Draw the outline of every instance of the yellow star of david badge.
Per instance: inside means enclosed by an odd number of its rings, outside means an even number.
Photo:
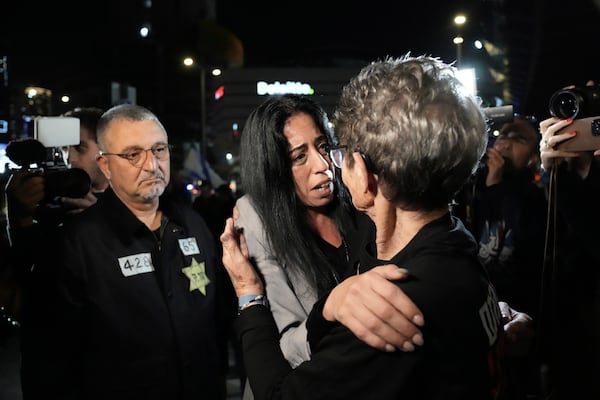
[[[191,292],[196,289],[200,291],[202,294],[206,295],[206,287],[210,282],[206,274],[205,269],[205,262],[198,263],[192,256],[192,263],[187,267],[182,268],[182,272],[187,276],[190,281],[190,286],[189,291]]]

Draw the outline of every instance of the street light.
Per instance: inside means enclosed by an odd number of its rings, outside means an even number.
[[[206,85],[205,70],[204,66],[200,63],[198,63],[197,66],[200,72],[200,136],[200,150],[202,157],[206,157],[206,91]],[[186,68],[190,68],[194,66],[195,62],[193,58],[188,56],[183,59],[183,63]]]
[[[457,67],[460,68],[462,61],[462,46],[464,39],[460,34],[461,29],[463,25],[467,22],[467,17],[463,14],[457,14],[454,18],[454,25],[457,26],[458,33],[456,37],[454,37],[453,42],[456,46],[456,51],[457,55],[456,59],[457,63]]]
[[[190,69],[194,67],[198,69],[200,73],[200,136],[199,140],[201,148],[200,151],[202,156],[206,158],[207,136],[207,130],[206,126],[207,114],[207,106],[206,101],[207,97],[206,88],[206,74],[207,70],[204,64],[200,62],[196,63],[193,57],[189,56],[185,56],[182,62],[185,68]],[[214,77],[219,76],[223,73],[221,69],[213,66],[210,70],[210,74]]]
[[[458,26],[461,26],[465,24],[467,20],[466,16],[463,14],[459,14],[454,17],[454,24]]]
[[[457,67],[459,68],[461,67],[462,59],[461,61],[462,55],[462,45],[465,39],[461,36],[457,36],[453,38],[453,42],[456,46],[456,53]]]

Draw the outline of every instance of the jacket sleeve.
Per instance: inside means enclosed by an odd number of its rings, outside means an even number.
[[[242,229],[247,242],[251,260],[258,269],[262,275],[272,314],[280,334],[280,344],[282,352],[292,367],[295,367],[304,361],[310,359],[310,350],[307,339],[306,320],[309,312],[317,299],[315,291],[301,278],[288,275],[271,250],[260,218],[246,195],[237,201],[236,206],[239,212],[239,217],[235,224]]]
[[[278,333],[272,315],[265,306],[252,306],[241,312],[235,323],[237,337],[242,346],[245,370],[249,380],[252,391],[255,399],[267,399],[274,400],[282,398],[281,390],[285,379],[293,370],[284,357],[278,344]]]

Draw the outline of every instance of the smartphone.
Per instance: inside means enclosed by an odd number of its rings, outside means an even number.
[[[591,151],[600,149],[600,116],[574,120],[570,125],[569,125],[557,132],[556,135],[575,131],[578,133],[573,137],[568,139],[554,146],[555,149],[565,151]]]
[[[72,117],[62,117],[38,117],[34,119],[34,138],[43,144],[46,148],[57,147],[61,147],[79,144],[80,140],[80,122],[78,118]]]

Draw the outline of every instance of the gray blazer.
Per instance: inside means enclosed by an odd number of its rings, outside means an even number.
[[[306,320],[310,311],[317,300],[316,289],[310,286],[305,279],[288,271],[286,267],[279,264],[267,241],[262,222],[248,196],[244,195],[235,203],[240,215],[235,226],[242,228],[248,245],[249,255],[264,277],[265,289],[273,316],[281,335],[280,346],[285,357],[293,368],[297,366],[304,361],[310,359],[310,349],[307,339]]]
[[[239,228],[243,228],[243,232],[246,239],[250,258],[263,275],[266,293],[269,301],[271,311],[280,333],[280,348],[293,369],[304,361],[310,359],[310,349],[307,338],[306,320],[310,311],[317,300],[316,289],[310,286],[304,278],[288,272],[285,266],[280,265],[268,243],[262,222],[249,197],[245,195],[237,200],[236,206],[240,215],[235,224]],[[253,400],[253,394],[247,381],[243,393],[242,400]]]

